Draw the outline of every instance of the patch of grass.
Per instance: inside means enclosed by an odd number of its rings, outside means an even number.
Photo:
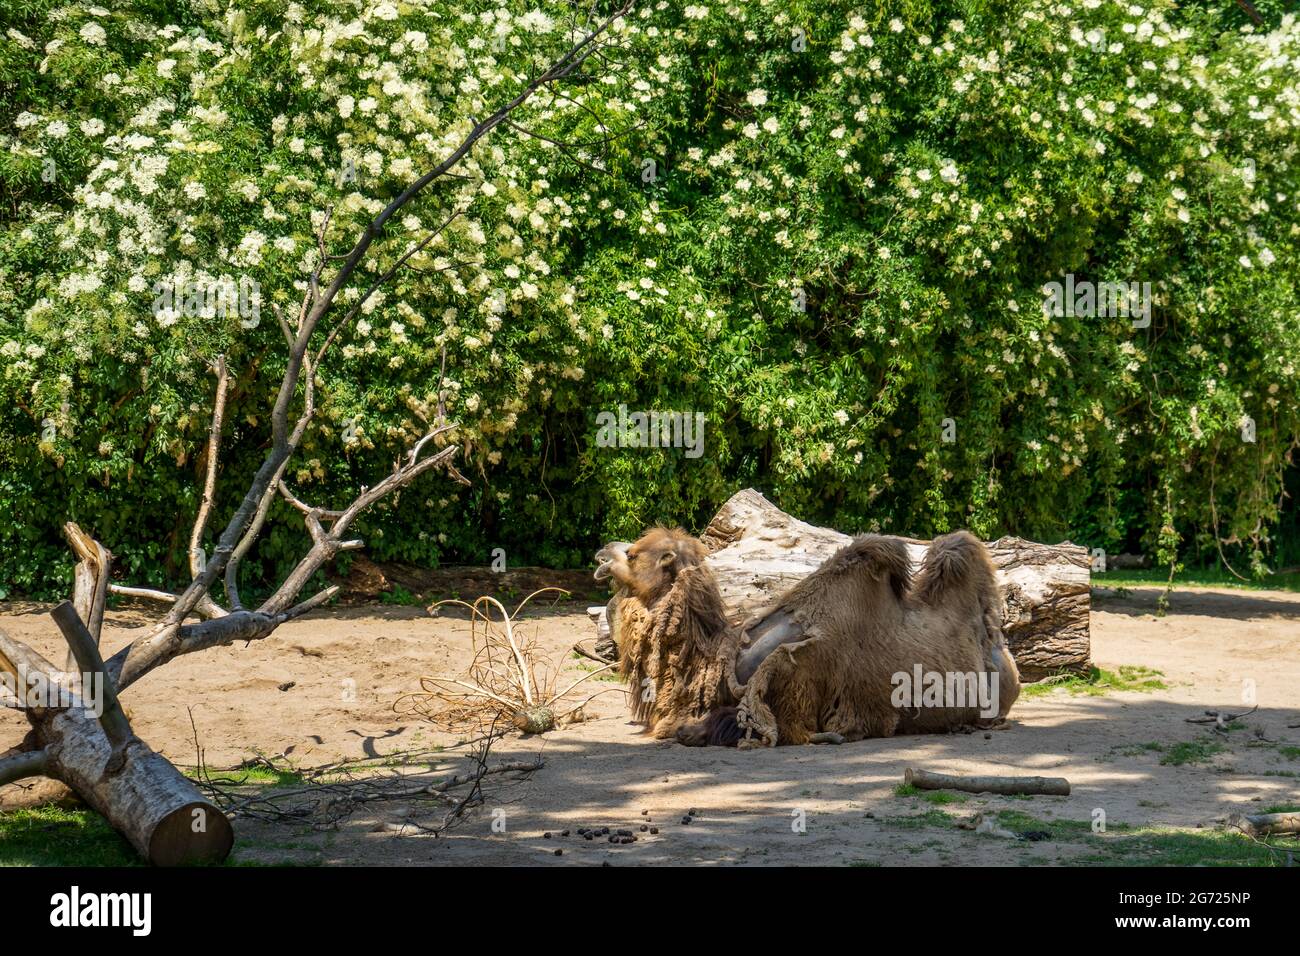
[[[1045,821],[1017,810],[1001,810],[996,815],[998,826],[1016,833],[1046,832],[1053,843],[1070,844],[1090,852],[1070,860],[1075,865],[1128,866],[1279,866],[1285,861],[1285,851],[1281,848],[1270,848],[1239,833],[1216,830],[1187,830],[1162,827],[1137,827],[1122,823],[1109,822],[1105,833],[1093,833],[1091,820],[1060,819]],[[950,828],[956,821],[943,811],[929,810],[920,816],[886,818],[883,822],[902,829],[919,829],[929,826]],[[1297,812],[1297,805],[1279,805],[1260,812]]]
[[[954,818],[946,812],[936,809],[929,809],[918,815],[908,816],[893,816],[884,818],[880,821],[886,825],[902,829],[920,829],[928,827],[951,828],[954,822]]]
[[[1054,840],[1076,840],[1081,837],[1093,836],[1091,820],[1058,819],[1049,821],[1043,821],[1023,812],[1014,810],[1004,810],[997,813],[997,821],[1000,826],[1017,833],[1044,831],[1048,832]],[[1130,829],[1129,824],[1119,823],[1107,823],[1107,829],[1114,831],[1124,831]]]
[[[423,604],[422,598],[399,584],[393,584],[390,590],[380,593],[379,598],[381,604],[389,605],[412,606]]]
[[[217,782],[231,784],[258,784],[274,787],[296,786],[303,782],[303,776],[297,771],[275,769],[262,765],[257,765],[240,769],[208,771],[207,778]],[[183,772],[192,779],[198,776],[196,768],[185,768]]]
[[[1290,760],[1300,759],[1300,747],[1292,746],[1279,746],[1278,751],[1281,755],[1286,757]]]
[[[918,797],[934,805],[942,805],[967,802],[970,798],[968,794],[946,791],[922,790],[912,785],[901,783],[894,788],[893,792],[896,797]]]
[[[1171,745],[1160,759],[1160,764],[1167,766],[1181,766],[1189,764],[1201,764],[1209,762],[1213,756],[1224,751],[1225,747],[1221,742],[1208,738],[1203,738],[1194,741],[1182,742]]]
[[[1220,567],[1205,569],[1183,569],[1173,579],[1175,588],[1182,586],[1228,588],[1250,590],[1277,590],[1300,591],[1300,573],[1291,573],[1283,575],[1271,575],[1261,580],[1241,581]],[[1165,587],[1169,577],[1167,568],[1155,569],[1138,569],[1104,572],[1094,572],[1091,577],[1092,587],[1119,588],[1130,589],[1136,587]]]
[[[971,799],[969,795],[962,793],[957,793],[946,791],[926,791],[920,796],[925,800],[932,804],[939,805],[958,803],[964,803]]]
[[[73,810],[50,806],[22,809],[0,814],[0,866],[141,866],[145,864],[127,841],[109,826],[100,815],[90,810]]]
[[[1058,690],[1065,690],[1072,694],[1100,695],[1115,691],[1134,691],[1145,692],[1167,689],[1167,684],[1160,679],[1163,675],[1161,671],[1138,665],[1121,665],[1115,672],[1092,666],[1085,675],[1069,673],[1053,676],[1022,687],[1021,697],[1035,697],[1044,696]]]
[[[1256,842],[1242,834],[1215,830],[1177,830],[1169,828],[1146,828],[1115,839],[1103,839],[1096,841],[1098,852],[1076,859],[1075,863],[1111,866],[1278,866],[1285,854]]]
[[[622,677],[616,667],[604,671],[591,678],[591,680],[618,683],[622,681]],[[578,669],[585,672],[590,673],[598,670],[605,665],[598,664],[575,652],[575,657],[579,657]]]
[[[1300,812],[1300,804],[1280,804],[1264,808],[1260,813],[1268,814],[1275,813],[1293,813]]]

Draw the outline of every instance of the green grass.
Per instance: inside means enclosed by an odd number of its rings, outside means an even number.
[[[0,866],[143,866],[143,862],[128,842],[108,825],[100,815],[90,810],[73,810],[50,806],[22,809],[0,814]]]
[[[1019,834],[1034,831],[1049,833],[1054,840],[1069,840],[1092,835],[1092,825],[1090,820],[1079,820],[1059,819],[1048,821],[1043,821],[1023,812],[1014,810],[1004,810],[997,813],[997,822],[1001,827]],[[1129,830],[1129,825],[1121,823],[1108,824],[1108,830]]]
[[[1175,589],[1186,586],[1197,587],[1233,588],[1247,590],[1282,590],[1300,592],[1300,573],[1270,576],[1259,581],[1253,580],[1241,581],[1221,567],[1205,569],[1187,569],[1178,574],[1173,581]],[[1163,588],[1168,582],[1168,569],[1136,569],[1091,573],[1092,587],[1120,588],[1149,587],[1157,586]]]
[[[1226,747],[1221,742],[1208,738],[1202,738],[1194,741],[1177,743],[1169,746],[1160,760],[1160,765],[1171,766],[1181,766],[1189,764],[1201,764],[1209,762],[1213,756],[1224,751]]]
[[[304,781],[302,775],[296,771],[275,769],[262,765],[258,765],[239,769],[208,771],[206,777],[212,781],[230,784],[260,784],[272,787],[281,787],[299,785]],[[183,773],[192,779],[197,778],[197,771],[193,768],[184,768]]]
[[[589,673],[597,671],[606,665],[598,664],[583,655],[574,652],[572,656],[578,660],[577,666],[579,670]],[[611,668],[595,675],[591,680],[615,683],[621,682],[622,678],[617,668]]]
[[[944,791],[924,791],[914,786],[903,783],[896,786],[893,792],[896,797],[918,797],[934,805],[941,805],[966,802],[971,798],[967,794]]]
[[[127,840],[110,827],[103,817],[90,809],[70,809],[47,805],[0,813],[0,867],[44,866],[115,867],[137,867],[147,865]],[[323,863],[320,848],[310,841],[263,841],[254,845],[242,845],[237,838],[234,853],[223,865],[239,867],[286,866],[317,866]],[[240,850],[279,851],[284,856],[252,859]]]
[[[1163,827],[1137,827],[1124,823],[1108,823],[1106,833],[1093,833],[1090,820],[1061,819],[1045,821],[1016,810],[1002,810],[997,813],[997,825],[1016,833],[1046,832],[1050,842],[1089,850],[1084,856],[1070,858],[1071,864],[1110,866],[1275,866],[1284,864],[1285,853],[1293,848],[1292,842],[1279,843],[1272,849],[1239,833],[1216,830],[1186,830]],[[903,829],[918,829],[931,825],[951,829],[954,819],[938,810],[932,810],[921,816],[888,818],[885,822]],[[1279,805],[1260,812],[1297,812],[1297,805]]]
[[[1154,827],[1142,829],[1115,839],[1096,840],[1097,852],[1075,859],[1074,863],[1110,866],[1275,866],[1284,864],[1287,847],[1272,850],[1242,834],[1215,830],[1182,830]]]
[[[947,791],[928,791],[921,795],[922,799],[936,805],[942,805],[956,803],[964,803],[971,799],[969,795],[962,793],[955,793]]]
[[[1300,759],[1300,747],[1292,746],[1278,746],[1278,752],[1289,760],[1293,760]]]
[[[1130,691],[1147,692],[1167,689],[1168,685],[1160,679],[1163,675],[1161,671],[1138,665],[1121,665],[1116,672],[1092,666],[1086,675],[1064,674],[1046,678],[1041,681],[1023,686],[1021,690],[1021,697],[1041,697],[1063,689],[1073,695],[1082,694],[1097,696],[1116,691]]]
[[[927,827],[951,828],[955,822],[953,817],[942,810],[930,809],[921,814],[912,816],[894,816],[886,817],[881,820],[882,824],[901,829],[921,829]]]

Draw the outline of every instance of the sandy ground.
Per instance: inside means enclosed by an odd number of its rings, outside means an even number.
[[[368,809],[337,829],[321,832],[296,824],[239,823],[235,860],[343,864],[692,864],[1012,864],[1091,861],[1118,825],[1206,827],[1231,812],[1300,801],[1300,750],[1300,731],[1286,726],[1300,722],[1300,594],[1199,589],[1179,591],[1169,617],[1154,617],[1156,588],[1125,594],[1095,590],[1092,623],[1095,662],[1106,668],[1137,664],[1162,671],[1168,690],[1021,698],[1007,728],[989,733],[905,737],[831,746],[752,751],[689,748],[649,739],[628,719],[621,685],[590,680],[584,687],[609,691],[588,706],[591,720],[541,737],[511,738],[494,749],[494,760],[541,754],[545,766],[522,783],[490,794],[487,805],[439,839],[395,828],[411,807]],[[418,689],[419,675],[457,670],[467,661],[468,622],[427,616],[421,608],[368,606],[325,612],[283,627],[271,639],[176,660],[138,683],[126,696],[138,734],[179,764],[195,764],[193,721],[210,767],[231,766],[256,753],[285,755],[302,766],[455,740],[393,710],[396,699]],[[893,793],[908,765],[951,773],[1065,775],[1073,785],[1071,797],[979,797],[941,807]],[[981,835],[932,822],[937,810],[961,819],[982,811],[1015,810],[1042,821],[1090,821],[1098,808],[1107,814],[1108,834],[1032,842]],[[1159,762],[1169,746],[1216,735],[1185,720],[1212,707],[1240,713],[1244,681],[1254,681],[1259,707],[1244,728],[1216,738],[1227,746],[1206,763],[1167,767]],[[541,646],[576,678],[584,665],[567,650],[593,632],[580,603],[530,620]],[[59,646],[45,608],[0,605],[0,626],[51,656]],[[110,652],[132,639],[149,620],[145,610],[110,612],[104,642]],[[627,846],[558,835],[582,826],[634,829],[640,839]],[[18,740],[25,726],[15,713],[0,712],[0,749]],[[637,829],[647,819],[661,830],[656,836]],[[464,757],[451,756],[451,769],[469,769]]]

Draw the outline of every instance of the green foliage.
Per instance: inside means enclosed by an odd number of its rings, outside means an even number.
[[[1045,696],[1057,690],[1064,690],[1072,695],[1081,694],[1097,696],[1116,691],[1127,691],[1144,692],[1167,689],[1167,685],[1161,678],[1163,672],[1140,665],[1121,665],[1115,672],[1094,666],[1090,667],[1086,675],[1070,673],[1049,677],[1035,683],[1023,686],[1021,692],[1024,697]]]
[[[842,0],[757,0],[748,3],[646,4],[617,29],[619,68],[592,61],[562,97],[541,93],[458,165],[460,175],[401,213],[340,302],[345,308],[411,245],[460,209],[463,214],[365,305],[319,373],[319,415],[286,478],[300,496],[324,507],[348,500],[423,431],[441,393],[458,422],[467,490],[432,472],[356,526],[374,558],[430,565],[445,559],[485,563],[502,546],[514,564],[584,565],[601,539],[628,538],[656,520],[698,527],[732,491],[754,484],[802,518],[852,529],[928,535],[956,528],[1154,552],[1164,567],[1217,555],[1216,538],[1255,575],[1280,557],[1272,529],[1296,525],[1280,508],[1300,425],[1298,24],[1275,3],[1261,3],[1262,29],[1231,4],[902,1],[867,8]],[[292,317],[314,266],[322,209],[333,206],[326,248],[344,252],[367,220],[565,46],[564,2],[375,4],[358,0],[72,4],[25,0],[7,5],[0,47],[0,589],[37,594],[65,592],[71,572],[58,529],[75,519],[104,540],[133,584],[167,584],[184,575],[189,525],[197,509],[213,383],[203,363],[225,353],[235,373],[216,517],[231,514],[260,459],[285,350],[274,309]],[[704,413],[705,450],[600,447],[595,416],[620,407]],[[1044,285],[1064,278],[1152,283],[1151,321],[1044,313]],[[260,314],[156,310],[156,284],[212,286],[248,278],[261,289]],[[277,503],[269,532],[244,567],[251,586],[269,581],[308,545],[297,514]]]

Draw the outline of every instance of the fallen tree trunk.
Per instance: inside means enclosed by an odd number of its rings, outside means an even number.
[[[1083,547],[1071,544],[1045,545],[1010,536],[988,544],[1007,611],[1003,630],[1024,682],[1035,681],[1061,672],[1084,673],[1090,666],[1089,614],[1090,610],[1089,556]],[[737,493],[724,504],[700,537],[710,552],[707,562],[717,579],[728,613],[763,605],[816,569],[833,553],[851,540],[850,536],[794,519],[752,489]],[[929,542],[907,539],[914,570],[919,564]],[[599,634],[608,634],[608,615],[593,612]]]
[[[1240,830],[1252,836],[1275,834],[1300,834],[1300,811],[1249,815],[1235,814],[1228,821],[1230,827]]]
[[[956,776],[916,769],[907,768],[904,775],[904,784],[923,790],[949,789],[972,793],[992,793],[1004,795],[1050,795],[1067,796],[1071,793],[1069,781],[1064,777]]]
[[[227,817],[169,762],[132,734],[118,751],[93,725],[96,719],[82,707],[73,707],[52,717],[42,728],[47,758],[43,773],[68,785],[87,804],[97,811],[153,865],[164,866],[219,862],[227,857],[235,841],[232,827]]]
[[[163,866],[224,861],[233,844],[233,830],[226,816],[169,762],[133,734],[98,651],[97,643],[71,603],[65,601],[51,613],[67,639],[81,673],[61,671],[37,653],[0,633],[0,661],[11,680],[5,683],[15,689],[14,702],[26,711],[41,749],[14,752],[0,761],[0,784],[39,774],[65,783],[121,833],[147,861]]]

